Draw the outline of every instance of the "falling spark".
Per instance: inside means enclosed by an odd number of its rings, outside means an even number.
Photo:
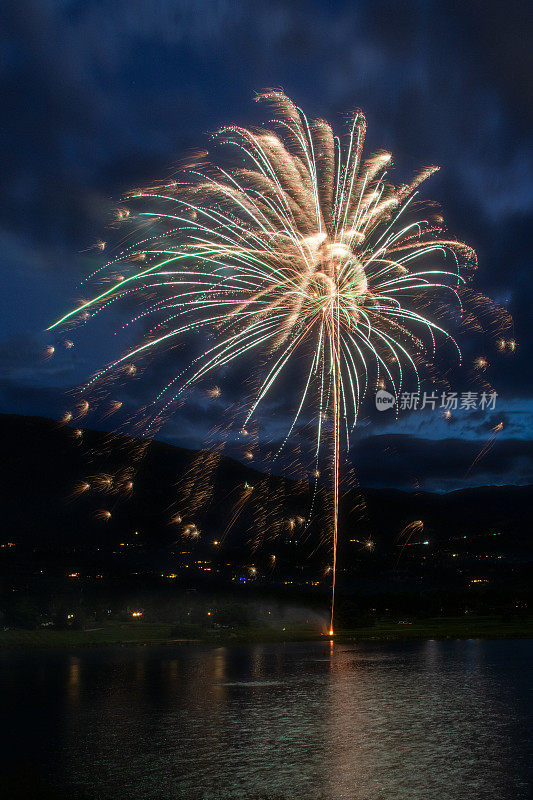
[[[482,458],[490,452],[494,446],[496,440],[497,434],[503,430],[504,426],[503,422],[501,421],[491,429],[490,434],[486,442],[470,465],[465,474],[466,478],[470,473],[475,465],[479,463]]]
[[[106,418],[114,414],[122,408],[123,404],[121,401],[112,401],[110,404],[108,409],[103,416]]]
[[[190,523],[184,526],[183,531],[183,535],[187,537],[192,537],[190,538],[196,539],[200,537],[200,532],[198,528],[197,528],[195,524]]]
[[[105,473],[101,473],[91,478],[94,488],[99,491],[106,493],[111,491],[113,487],[113,477],[110,475]]]
[[[75,485],[71,496],[75,497],[80,495],[90,490],[91,487],[89,482],[85,481],[80,481]]]
[[[415,520],[405,526],[397,537],[401,548],[396,565],[398,564],[405,549],[409,545],[414,534],[419,534],[421,535],[424,529],[424,522],[421,520]]]
[[[78,403],[78,404],[76,408],[76,416],[79,417],[83,417],[88,413],[90,406],[88,401],[84,400],[83,400]]]

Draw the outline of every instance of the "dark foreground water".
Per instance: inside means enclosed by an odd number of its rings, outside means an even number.
[[[207,648],[187,646],[82,650],[75,654],[58,652],[0,654],[2,737],[0,756],[3,796],[142,800],[146,798],[264,798],[352,800],[525,800],[531,796],[531,732],[527,724],[532,712],[529,672],[533,654],[533,641],[464,641],[347,645],[311,644],[276,644]]]

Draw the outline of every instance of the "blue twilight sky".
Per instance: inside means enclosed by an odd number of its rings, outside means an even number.
[[[119,309],[74,333],[74,348],[64,349],[64,337],[42,333],[46,326],[83,294],[79,281],[101,263],[93,242],[110,235],[106,229],[121,193],[135,186],[169,176],[189,148],[208,145],[208,133],[225,123],[255,124],[265,119],[265,110],[252,102],[255,92],[267,87],[282,87],[311,116],[324,116],[341,132],[346,113],[359,106],[368,117],[367,151],[384,147],[394,152],[396,178],[402,179],[421,165],[439,163],[442,171],[425,185],[423,196],[440,202],[450,230],[476,247],[481,262],[476,285],[512,311],[518,348],[512,357],[488,350],[490,379],[500,393],[494,413],[460,412],[447,422],[436,412],[379,413],[364,407],[351,455],[362,484],[445,490],[486,483],[530,483],[533,479],[533,376],[530,368],[531,244],[533,190],[531,21],[523,1],[351,0],[347,2],[212,0],[4,0],[0,7],[2,112],[0,227],[3,284],[0,296],[0,411],[58,417],[70,404],[65,392],[83,381],[129,339],[113,334],[128,317]],[[177,444],[201,447],[220,409],[202,399],[179,410],[160,436]],[[132,410],[147,397],[152,385],[180,367],[180,351],[123,390],[124,407]],[[272,404],[262,425],[271,440],[282,436],[291,402],[289,389],[284,403]],[[468,467],[500,421],[505,423],[485,457],[469,472]],[[221,376],[226,399],[238,393],[238,376]],[[465,344],[465,359],[481,355],[477,341]],[[56,345],[55,357],[44,361],[40,355],[48,344]],[[100,427],[111,423],[89,416],[84,424]]]

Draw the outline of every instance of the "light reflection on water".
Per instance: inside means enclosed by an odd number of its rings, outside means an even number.
[[[230,799],[270,797],[297,800],[431,800],[438,797],[448,800],[525,800],[530,797],[531,740],[525,727],[531,711],[527,677],[533,651],[532,641],[489,642],[471,641],[344,645],[328,643],[218,647],[115,648],[77,651],[75,655],[55,652],[0,654],[4,741],[0,757],[8,787],[29,780],[35,798],[53,786],[53,797],[92,800],[109,798]]]

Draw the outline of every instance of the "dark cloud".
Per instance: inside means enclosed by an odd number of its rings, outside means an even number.
[[[381,487],[393,486],[408,490],[421,489],[429,491],[446,491],[471,486],[491,484],[500,485],[514,484],[525,485],[533,483],[533,444],[529,441],[510,439],[496,440],[492,448],[472,466],[482,451],[485,442],[466,442],[462,439],[431,440],[397,434],[383,436],[373,436],[363,440],[352,450],[351,456],[361,485]]]

